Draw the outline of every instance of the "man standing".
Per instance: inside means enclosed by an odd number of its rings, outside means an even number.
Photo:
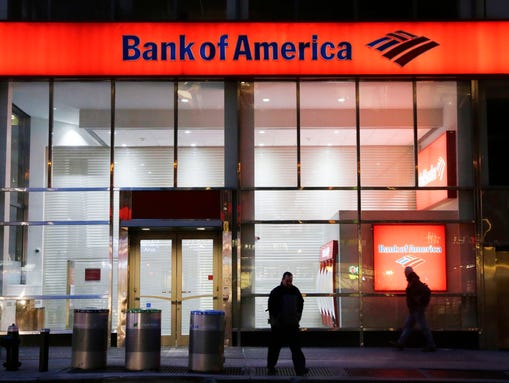
[[[397,342],[393,342],[392,344],[400,349],[403,349],[412,330],[416,324],[418,324],[425,338],[426,345],[423,351],[434,352],[436,348],[433,338],[425,317],[425,310],[429,303],[430,291],[427,285],[420,281],[420,277],[413,271],[412,267],[406,267],[404,271],[408,283],[406,290],[406,301],[409,313],[404,325],[402,332]]]
[[[291,351],[293,364],[297,375],[303,376],[307,373],[305,357],[301,349],[299,334],[299,324],[302,314],[304,301],[301,293],[299,289],[293,285],[293,274],[287,271],[283,275],[281,283],[271,291],[268,301],[268,309],[270,318],[271,330],[271,336],[270,343],[268,348],[267,363],[269,374],[274,375],[276,372],[275,367],[278,360],[280,351],[283,345],[288,345]]]

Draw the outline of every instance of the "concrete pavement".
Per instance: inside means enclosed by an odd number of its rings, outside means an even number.
[[[75,370],[71,368],[72,347],[50,347],[49,354],[48,371],[39,372],[39,347],[21,347],[19,354],[21,365],[17,371],[7,371],[0,366],[0,382],[117,382],[201,382],[205,383],[226,382],[232,383],[239,382],[357,382],[361,381],[378,382],[509,382],[509,351],[464,350],[460,349],[439,349],[435,352],[423,352],[419,349],[407,349],[400,351],[389,347],[371,348],[317,348],[303,348],[307,360],[308,374],[303,377],[295,376],[289,350],[285,347],[281,353],[276,375],[269,376],[265,367],[266,349],[259,347],[226,347],[224,367],[221,373],[192,372],[188,370],[189,353],[188,348],[161,347],[161,368],[156,371],[126,371],[125,366],[125,348],[108,347],[106,368],[99,370]],[[2,350],[0,358],[2,364],[6,358],[6,351]]]

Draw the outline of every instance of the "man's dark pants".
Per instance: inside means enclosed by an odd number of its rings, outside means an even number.
[[[271,369],[275,368],[278,360],[281,348],[286,345],[290,348],[291,351],[294,368],[297,373],[301,373],[305,371],[305,363],[306,365],[305,357],[301,349],[299,327],[281,328],[272,327],[271,332],[271,337],[268,349],[267,362],[267,367]]]

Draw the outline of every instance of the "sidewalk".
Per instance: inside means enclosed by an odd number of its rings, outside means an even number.
[[[161,368],[157,371],[126,371],[125,366],[125,348],[108,348],[107,366],[104,370],[78,371],[71,369],[72,347],[50,347],[48,371],[39,373],[39,347],[20,347],[19,359],[22,364],[17,371],[6,371],[2,366],[7,354],[3,348],[0,357],[0,382],[22,381],[27,382],[121,382],[125,383],[145,381],[152,382],[201,382],[205,383],[224,382],[300,382],[357,382],[361,381],[376,382],[504,382],[509,383],[509,351],[490,351],[447,349],[439,349],[435,352],[423,352],[419,349],[408,349],[401,351],[389,348],[304,348],[309,372],[306,377],[296,377],[293,370],[290,351],[285,347],[281,353],[276,376],[268,376],[265,366],[266,349],[259,347],[226,347],[224,368],[221,373],[188,372],[189,348],[162,347],[161,352]]]

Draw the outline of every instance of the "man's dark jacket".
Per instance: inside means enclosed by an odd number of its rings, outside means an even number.
[[[302,315],[304,301],[300,290],[294,286],[287,287],[281,284],[271,291],[268,302],[268,307],[270,318],[270,322],[272,327],[280,328],[285,327],[289,328],[294,327],[299,327],[299,323]]]
[[[411,272],[407,277],[408,284],[406,290],[406,296],[407,306],[410,312],[411,311],[425,310],[428,304],[428,302],[425,296],[426,295],[425,286],[420,280],[420,278],[415,272]]]

